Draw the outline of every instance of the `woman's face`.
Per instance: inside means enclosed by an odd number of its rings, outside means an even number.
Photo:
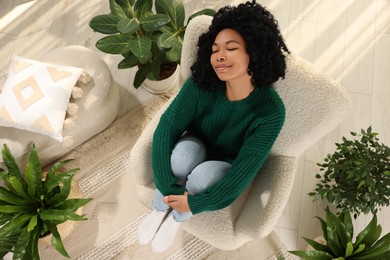
[[[232,29],[224,29],[219,32],[215,39],[214,43],[212,47],[212,54],[210,60],[212,66],[219,79],[223,81],[229,81],[248,77],[248,71],[247,73],[250,58],[246,51],[245,41],[238,32]]]

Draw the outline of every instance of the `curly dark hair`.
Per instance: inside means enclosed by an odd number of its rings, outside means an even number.
[[[198,51],[195,63],[191,66],[192,76],[199,86],[211,91],[215,90],[222,82],[215,73],[210,63],[210,57],[212,53],[212,46],[218,33],[222,30],[228,28],[236,30],[243,38],[246,44],[246,50],[250,58],[249,69],[252,73],[252,80],[255,86],[260,87],[269,87],[280,78],[284,78],[286,66],[285,57],[289,52],[278,27],[278,23],[270,12],[254,0],[254,1],[241,4],[236,7],[226,6],[217,11],[213,19],[208,31],[200,36],[198,43]]]

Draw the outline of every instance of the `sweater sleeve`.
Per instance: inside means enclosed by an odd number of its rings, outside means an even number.
[[[247,138],[240,150],[238,155],[232,164],[232,167],[224,177],[216,183],[208,188],[203,192],[193,196],[189,195],[188,200],[190,208],[193,214],[197,214],[206,211],[218,210],[229,206],[248,186],[252,181],[268,156],[273,144],[277,137],[284,122],[285,112],[284,108],[276,111],[271,115],[263,120],[255,130],[252,135]]]
[[[169,194],[180,195],[186,191],[184,187],[176,184],[176,179],[172,173],[170,160],[171,154],[175,144],[185,130],[187,130],[192,121],[196,111],[197,106],[198,94],[196,83],[190,78],[184,85],[174,100],[161,117],[158,125],[153,136],[152,149],[152,165],[154,173],[154,181],[157,189],[164,195],[171,195]]]

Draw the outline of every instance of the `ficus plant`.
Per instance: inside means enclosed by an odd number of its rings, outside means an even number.
[[[337,208],[341,210],[348,210],[353,213],[355,219],[361,213],[366,214],[370,212],[374,214],[382,207],[389,206],[390,194],[390,148],[382,143],[379,144],[378,133],[373,132],[371,126],[367,130],[361,129],[361,133],[351,132],[353,139],[348,139],[343,137],[341,143],[336,143],[336,151],[332,154],[328,154],[323,163],[317,164],[323,174],[317,174],[316,176],[320,181],[316,186],[315,191],[308,194],[316,199],[326,199]]]
[[[381,226],[377,224],[377,218],[375,214],[370,222],[356,237],[353,242],[354,232],[351,216],[349,211],[343,211],[337,216],[330,211],[329,208],[325,208],[326,216],[325,220],[319,217],[317,217],[320,222],[326,243],[322,244],[307,238],[303,238],[307,243],[313,247],[313,250],[302,250],[288,251],[291,253],[304,259],[311,260],[385,260],[390,259],[390,233],[387,234],[380,238],[382,230]]]
[[[79,169],[75,169],[60,171],[70,160],[61,161],[55,164],[49,169],[45,178],[44,178],[37,151],[33,144],[25,168],[24,173],[22,173],[7,145],[5,143],[2,148],[2,156],[6,169],[0,168],[0,176],[3,181],[0,187],[0,259],[9,252],[13,252],[13,259],[39,259],[38,244],[38,240],[46,235],[51,234],[51,245],[64,256],[70,257],[65,249],[59,232],[56,226],[69,220],[76,221],[85,220],[85,217],[76,213],[76,210],[88,203],[91,199],[85,198],[68,198],[70,192],[72,179],[74,175]]]
[[[111,54],[123,55],[123,59],[118,65],[118,69],[126,69],[138,66],[133,83],[135,88],[138,88],[145,79],[156,80],[160,80],[161,70],[167,64],[176,65],[180,63],[181,53],[183,40],[186,28],[185,19],[185,10],[182,0],[155,0],[154,3],[155,12],[152,11],[153,5],[153,0],[109,0],[110,10],[109,14],[98,15],[92,18],[89,25],[94,31],[109,35],[97,41],[96,46],[100,51]],[[197,15],[214,15],[215,11],[211,9],[204,9],[190,16],[187,22]]]

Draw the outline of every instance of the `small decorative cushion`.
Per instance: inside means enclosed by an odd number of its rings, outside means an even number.
[[[0,126],[12,127],[49,136],[50,137],[60,142],[64,140],[62,133],[65,116],[68,109],[69,101],[74,87],[84,69],[68,66],[56,65],[42,62],[13,55],[8,70],[7,79],[0,94]]]

